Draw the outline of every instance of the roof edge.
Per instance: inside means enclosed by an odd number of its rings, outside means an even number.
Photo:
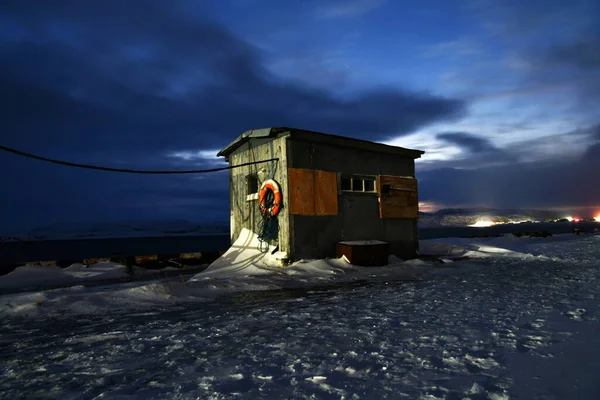
[[[246,131],[230,143],[218,153],[217,152],[217,157],[225,156],[226,157],[252,138],[265,138],[272,137],[279,133],[281,128],[264,128],[260,129],[254,129]]]
[[[385,151],[389,153],[401,154],[414,159],[420,158],[425,152],[425,151],[384,144],[362,139],[358,139],[349,137],[295,128],[283,127],[270,127],[272,128],[255,129],[246,131],[230,143],[217,154],[217,157],[227,157],[237,149],[250,140],[254,138],[265,138],[274,137],[282,133],[287,132],[291,133],[293,137],[302,140],[302,134],[308,134],[320,138],[323,142],[342,141],[346,143],[352,143],[358,146],[368,146],[374,151]]]
[[[306,140],[300,134],[305,134],[314,135],[313,138],[319,138],[323,142],[327,142],[342,146],[352,144],[352,147],[360,147],[377,152],[383,152],[401,155],[415,159],[420,158],[426,151],[420,150],[412,149],[375,142],[367,140],[337,135],[299,129],[295,129],[285,128],[290,130],[293,138],[295,136],[298,140]]]

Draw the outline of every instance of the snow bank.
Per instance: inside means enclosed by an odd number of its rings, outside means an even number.
[[[146,309],[150,307],[164,305],[171,296],[168,291],[168,286],[155,283],[150,284],[138,282],[123,284],[88,288],[81,285],[38,292],[32,292],[0,296],[0,316],[5,315],[37,316],[44,315],[55,316],[97,314],[109,314],[118,309]]]
[[[280,259],[276,257],[269,252],[263,252],[259,250],[260,244],[257,235],[248,229],[244,228],[235,243],[218,259],[209,266],[204,272],[193,277],[191,281],[202,279],[220,277],[227,277],[237,275],[259,275],[272,274],[274,268],[281,268],[283,265]]]
[[[391,257],[389,265],[384,267],[362,267],[353,265],[344,257],[337,259],[313,260],[302,260],[284,268],[281,259],[280,253],[273,255],[268,252],[260,252],[259,247],[260,243],[256,234],[247,229],[243,229],[238,239],[225,254],[212,264],[204,271],[191,278],[189,282],[194,282],[206,280],[225,279],[245,277],[271,276],[276,277],[318,277],[338,275],[364,275],[368,276],[386,271],[391,271],[395,267],[409,267],[422,266],[427,263],[418,260],[414,260],[407,262]]]
[[[88,265],[76,263],[64,269],[57,266],[22,266],[7,274],[0,276],[0,289],[23,289],[58,286],[65,285],[74,285],[85,283],[101,282],[111,280],[115,280],[132,277],[127,272],[127,267],[119,263],[107,262],[102,262]],[[133,270],[136,277],[144,277],[166,271],[186,269],[169,267],[159,270],[149,270],[145,268],[134,266]],[[188,268],[195,268],[191,266]]]
[[[186,281],[182,276],[151,283],[133,283],[90,288],[78,287],[33,293],[8,295],[0,297],[0,314],[13,314],[36,315],[40,313],[59,314],[66,312],[80,314],[110,312],[116,307],[141,308],[179,301],[202,301],[226,293],[306,287],[335,283],[383,279],[414,279],[428,270],[431,264],[420,260],[403,261],[390,256],[390,265],[382,267],[361,267],[350,264],[346,258],[319,260],[303,260],[284,268],[281,261],[282,254],[264,253],[258,250],[258,239],[252,231],[244,230],[237,241],[228,251],[205,270]],[[123,272],[125,267],[107,263],[87,267],[77,264],[63,270],[57,267],[28,267],[37,272],[44,268],[51,268],[55,284],[60,278],[72,283],[82,279],[96,279],[110,273],[112,278]],[[25,273],[18,272],[13,279],[15,284],[24,284]],[[32,281],[37,274],[30,274]]]
[[[7,274],[0,277],[0,289],[28,288],[33,287],[75,284],[82,282],[98,281],[123,278],[131,276],[126,272],[126,267],[120,264],[107,262],[89,265],[78,264],[74,264],[64,269],[56,266],[22,266]],[[145,269],[136,267],[136,272],[144,273]]]
[[[450,238],[426,240],[420,242],[420,254],[424,256],[436,256],[451,259],[466,257],[472,259],[479,259],[493,257],[507,257],[525,259],[558,259],[544,255],[545,249],[542,247],[550,245],[578,240],[582,238],[571,234],[561,234],[546,238],[515,237],[512,235],[506,235],[498,237],[486,238]]]
[[[546,255],[552,252],[544,246],[552,242],[565,242],[563,248],[570,248],[568,241],[580,239],[571,235],[561,235],[548,239],[515,238],[511,236],[482,239],[467,239],[457,238],[429,240],[420,243],[421,254],[435,257],[432,261],[415,260],[405,261],[390,256],[390,265],[382,267],[363,267],[352,265],[346,258],[319,260],[301,260],[287,267],[282,267],[281,254],[264,253],[258,250],[258,240],[254,233],[244,230],[234,245],[220,258],[203,271],[186,280],[183,276],[155,281],[150,284],[140,282],[92,288],[79,287],[49,291],[5,296],[0,297],[0,315],[52,313],[59,314],[63,312],[80,313],[112,312],[116,307],[142,308],[175,302],[205,301],[224,294],[238,292],[321,286],[346,282],[407,279],[414,280],[435,273],[453,273],[454,269],[441,270],[434,268],[447,265],[459,267],[463,264],[450,263],[460,257],[465,257],[483,260],[498,257],[505,257],[527,261],[554,260]],[[106,263],[90,266],[74,265],[64,270],[54,267],[29,267],[19,269],[0,280],[0,285],[22,281],[28,272],[36,282],[66,280],[73,282],[83,279],[96,279],[107,276],[118,277],[125,273],[123,266]],[[43,270],[45,275],[30,272]],[[476,267],[486,267],[480,263]]]
[[[9,273],[0,277],[0,289],[13,288],[21,288],[26,287],[58,285],[72,283],[76,280],[74,277],[66,273],[61,267],[53,266],[47,266],[43,267],[37,266],[22,266]]]

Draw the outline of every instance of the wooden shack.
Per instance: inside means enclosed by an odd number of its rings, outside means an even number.
[[[260,208],[259,191],[267,180],[275,181],[279,186],[281,194],[281,208],[276,216],[278,228],[277,238],[271,241],[270,251],[276,249],[287,254],[290,260],[336,257],[336,248],[340,242],[378,241],[387,243],[389,253],[405,259],[416,257],[418,249],[418,188],[415,176],[415,162],[424,152],[329,134],[283,127],[251,130],[244,133],[219,152],[217,156],[224,156],[231,166],[247,165],[230,169],[231,241],[235,241],[244,227],[259,233],[264,222],[265,212]]]

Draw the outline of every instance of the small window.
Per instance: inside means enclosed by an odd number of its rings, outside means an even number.
[[[367,192],[375,192],[375,180],[373,179],[364,179],[364,191]]]
[[[341,190],[344,191],[351,191],[352,189],[352,180],[350,177],[342,176],[341,179]]]
[[[352,181],[352,191],[359,192],[365,191],[364,190],[363,185],[363,179],[359,178],[353,178]]]
[[[247,195],[258,193],[258,188],[259,190],[258,183],[258,177],[255,175],[249,175],[246,177],[247,183]]]
[[[350,175],[342,175],[340,182],[340,187],[342,191],[361,192],[371,193],[375,193],[376,191],[375,177],[370,176]]]

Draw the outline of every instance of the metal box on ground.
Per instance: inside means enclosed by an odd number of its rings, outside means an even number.
[[[388,264],[389,246],[387,242],[372,240],[364,240],[360,241],[349,241],[339,242],[337,245],[337,258],[344,256],[349,260],[351,264],[361,266],[383,266]]]

